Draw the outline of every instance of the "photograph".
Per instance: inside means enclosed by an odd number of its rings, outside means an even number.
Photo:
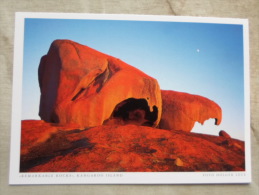
[[[18,184],[195,184],[218,183],[251,183],[250,119],[248,21],[243,19],[142,15],[97,14],[34,13],[16,12],[14,56],[11,145],[9,184]]]

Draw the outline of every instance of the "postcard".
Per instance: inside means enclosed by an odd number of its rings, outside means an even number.
[[[168,184],[251,183],[251,174],[249,83],[248,19],[188,17],[145,15],[82,14],[68,13],[24,13],[20,12],[16,14],[15,30],[12,114],[10,167],[9,185],[40,184]]]

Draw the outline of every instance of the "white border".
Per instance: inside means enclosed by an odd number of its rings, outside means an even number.
[[[9,184],[13,185],[26,184],[201,184],[218,183],[216,184],[231,183],[251,183],[251,157],[250,134],[250,104],[249,47],[249,42],[248,19],[242,19],[221,18],[201,17],[195,17],[140,15],[99,14],[51,13],[35,13],[17,12],[15,19],[14,59],[13,78],[12,118],[11,131],[11,146],[10,163]],[[244,55],[244,67],[245,89],[245,153],[246,171],[236,172],[152,172],[145,173],[147,172],[112,172],[56,173],[19,173],[20,145],[21,136],[19,132],[21,128],[21,111],[22,105],[21,101],[22,89],[22,77],[24,38],[24,22],[25,18],[37,18],[60,19],[84,19],[107,20],[125,20],[148,21],[166,21],[181,22],[204,23],[238,24],[243,25]]]

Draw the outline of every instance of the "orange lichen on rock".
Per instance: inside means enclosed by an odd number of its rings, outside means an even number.
[[[194,95],[186,93],[168,90],[161,90],[162,96],[162,103],[163,101],[162,109],[162,113],[161,120],[159,126],[161,129],[191,131],[196,121],[202,124],[207,120],[211,118],[215,118],[215,125],[220,125],[222,118],[222,111],[219,105],[213,101],[206,98],[198,95]]]
[[[47,55],[42,57],[39,68],[39,83],[41,91],[40,108],[39,114],[42,119],[48,122],[53,122],[63,124],[75,123],[83,127],[90,127],[100,125],[109,118],[113,118],[112,114],[116,106],[127,100],[144,100],[148,108],[146,111],[152,113],[151,121],[149,120],[150,126],[157,126],[160,120],[162,103],[160,89],[157,81],[139,70],[127,64],[120,60],[69,40],[55,40],[52,44]]]
[[[65,131],[73,129],[79,128],[79,126],[75,124],[72,124],[64,126],[60,126],[56,124],[47,123],[41,120],[23,120],[21,124],[21,155],[26,155],[29,151],[30,153],[31,148],[39,144],[45,143],[46,141],[50,139],[51,136],[59,131]]]
[[[131,172],[184,171],[242,171],[245,169],[244,152],[244,142],[233,139],[228,139],[232,144],[225,144],[226,138],[219,136],[215,136],[186,132],[184,131],[156,129],[151,127],[132,125],[117,126],[115,125],[104,125],[88,129],[81,130],[53,124],[48,124],[42,121],[22,121],[22,131],[23,135],[28,135],[36,127],[38,130],[33,136],[36,140],[43,136],[47,139],[40,142],[34,141],[32,142],[24,136],[22,136],[22,145],[27,147],[27,152],[21,154],[20,172],[122,172],[120,171]],[[49,131],[50,126],[53,130]]]

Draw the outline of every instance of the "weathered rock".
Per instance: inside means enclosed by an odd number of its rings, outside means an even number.
[[[123,171],[130,172],[155,172],[168,171],[172,172],[187,171],[244,171],[245,167],[244,148],[244,142],[239,140],[231,139],[233,146],[224,145],[222,142],[225,138],[218,136],[207,135],[174,130],[165,130],[142,126],[130,125],[119,126],[117,125],[104,125],[83,130],[76,129],[72,126],[70,127],[53,124],[48,124],[42,121],[22,121],[22,137],[21,141],[22,145],[21,162],[20,172],[115,172]]]
[[[51,136],[59,131],[69,131],[72,129],[77,129],[81,128],[77,125],[71,125],[62,126],[55,124],[47,123],[42,120],[24,120],[23,122],[22,120],[21,145],[21,155],[26,155],[30,152],[30,148],[39,144],[42,144],[49,140]],[[53,147],[58,147],[57,145]]]
[[[226,132],[227,131],[222,130],[219,132],[219,136],[221,136],[228,139],[232,137]]]
[[[215,124],[218,125],[221,123],[222,117],[222,111],[219,105],[212,101],[207,98],[198,95],[194,95],[186,93],[166,90],[161,90],[162,96],[162,113],[161,120],[159,126],[162,129],[172,130],[176,130],[191,131],[196,121],[202,124],[207,120],[211,118],[215,118]]]
[[[75,123],[83,127],[90,127],[100,125],[105,121],[107,122],[111,119],[118,118],[126,123],[139,123],[142,125],[157,126],[161,116],[161,95],[159,86],[156,80],[145,74],[139,70],[113,57],[102,53],[90,48],[68,40],[55,40],[52,44],[47,55],[42,57],[39,68],[39,83],[41,91],[40,108],[39,114],[42,120],[63,124]],[[136,110],[128,109],[135,104],[140,106],[133,108]],[[122,116],[120,110],[121,108],[125,109]],[[139,109],[143,110],[139,112],[134,111]],[[144,109],[145,114],[140,115]],[[143,118],[137,118],[138,115]]]
[[[184,164],[180,158],[177,158],[175,161],[175,165],[180,166],[184,166]]]

